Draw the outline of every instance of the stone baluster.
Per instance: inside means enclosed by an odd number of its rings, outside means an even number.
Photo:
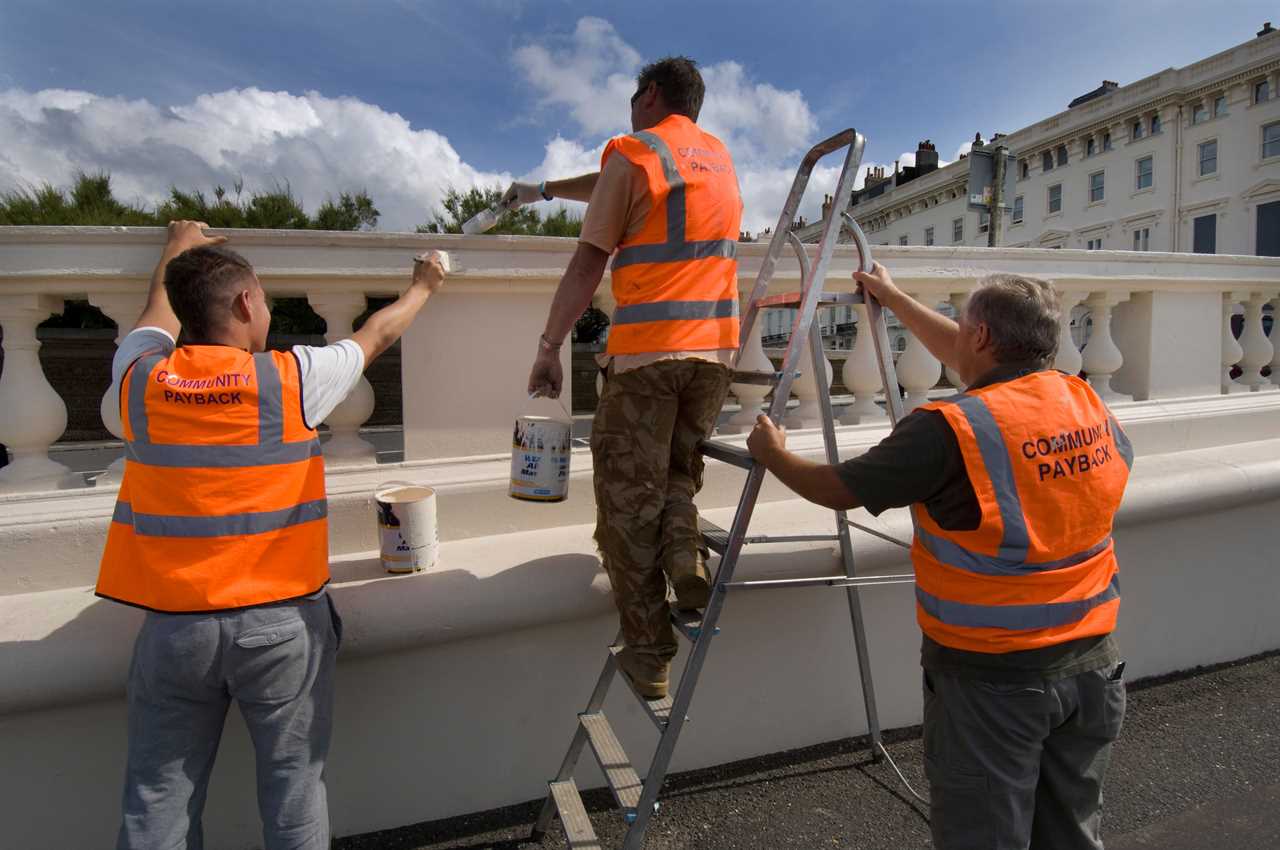
[[[882,388],[882,379],[879,371],[867,308],[864,304],[858,304],[853,306],[856,316],[856,332],[854,344],[845,361],[842,372],[843,384],[853,395],[854,401],[844,412],[840,419],[842,424],[856,424],[881,421],[887,418],[885,412],[876,402],[876,395]]]
[[[958,320],[965,309],[969,295],[968,290],[961,292],[951,293],[948,300],[954,311],[954,317]],[[950,366],[944,366],[945,373],[952,386],[959,390],[963,390],[966,386],[964,381],[959,374]]]
[[[1270,340],[1273,346],[1274,355],[1270,364],[1271,372],[1270,379],[1273,384],[1280,385],[1280,296],[1272,299],[1272,326]]]
[[[822,416],[819,398],[819,386],[815,375],[808,340],[801,352],[798,370],[800,374],[792,383],[792,393],[800,402],[784,419],[785,426],[792,429],[815,428],[822,426]],[[833,376],[833,368],[824,351],[822,359],[824,366],[824,373],[822,377],[829,392]],[[819,317],[815,316],[814,322],[816,327]]]
[[[1236,304],[1249,298],[1247,293],[1227,292],[1222,295],[1222,335],[1221,358],[1222,372],[1221,390],[1223,394],[1228,394],[1246,389],[1244,385],[1230,378],[1232,367],[1240,361],[1244,355],[1244,350],[1235,337],[1232,328],[1232,318]]]
[[[1083,293],[1060,292],[1059,296],[1061,312],[1058,349],[1053,368],[1070,375],[1078,375],[1082,368],[1083,359],[1080,351],[1077,347],[1071,333],[1072,311],[1085,297]]]
[[[732,383],[731,388],[740,405],[740,410],[729,419],[720,429],[721,433],[746,433],[752,429],[765,399],[771,391],[770,387],[762,385]],[[762,343],[763,330],[765,325],[766,312],[762,310],[757,314],[745,348],[743,349],[740,362],[735,364],[735,370],[772,372],[775,368],[764,351]],[[751,294],[747,293],[744,300],[749,300]]]
[[[1092,326],[1091,336],[1083,351],[1082,362],[1083,369],[1088,373],[1088,380],[1100,397],[1107,401],[1125,400],[1129,398],[1111,389],[1111,377],[1123,366],[1123,355],[1113,340],[1111,327],[1112,311],[1116,305],[1129,299],[1128,292],[1108,290],[1091,294],[1086,301],[1091,310]]]
[[[66,430],[68,408],[46,378],[38,354],[41,343],[37,340],[36,329],[39,323],[63,308],[62,297],[42,294],[0,295],[0,326],[3,330],[4,365],[0,378],[0,442],[7,446],[11,462],[0,470],[0,493],[24,492],[66,488],[84,483],[66,466],[49,458],[49,448]]]
[[[1270,293],[1253,292],[1245,302],[1244,326],[1240,342],[1243,354],[1240,364],[1242,371],[1240,382],[1255,392],[1272,385],[1261,373],[1261,369],[1270,364],[1275,353],[1273,343],[1267,338],[1263,324],[1263,309],[1270,298]]]
[[[91,303],[117,324],[116,346],[120,343],[133,327],[145,306],[148,297],[142,293],[90,295]],[[124,440],[124,433],[120,415],[119,396],[109,387],[100,404],[100,415],[106,429],[119,439]],[[124,458],[122,453],[95,482],[95,486],[118,486],[123,477]]]
[[[941,377],[942,371],[940,362],[917,336],[909,331],[905,331],[908,344],[897,362],[897,374],[899,382],[907,391],[904,409],[909,412],[928,402],[929,391],[937,384]],[[929,296],[918,294],[913,296],[924,305],[931,306]]]
[[[374,446],[359,436],[359,429],[372,415],[375,403],[374,392],[367,379],[362,376],[357,385],[343,402],[337,406],[325,421],[330,430],[330,436],[323,449],[326,462],[333,464],[373,463],[376,459]],[[307,297],[313,309],[326,323],[325,340],[330,344],[351,336],[353,320],[368,307],[363,293],[339,292],[308,293]]]

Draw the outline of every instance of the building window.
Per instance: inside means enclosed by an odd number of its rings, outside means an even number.
[[[1150,129],[1151,135],[1156,135],[1162,132],[1161,120],[1159,114],[1151,115],[1150,124]]]
[[[978,233],[986,233],[989,231],[990,221],[990,216],[988,212],[983,211],[979,213]]]
[[[1218,165],[1217,160],[1217,140],[1211,140],[1199,144],[1198,148],[1199,152],[1198,161],[1198,172],[1200,176],[1206,176],[1216,173]]]
[[[1133,122],[1131,130],[1131,139],[1136,140],[1140,139],[1144,137],[1144,126],[1143,121],[1140,119]]]
[[[904,234],[898,238],[898,245],[903,246],[908,245],[908,236]]]
[[[1203,103],[1196,103],[1192,109],[1192,124],[1199,124],[1209,119],[1208,111]]]
[[[957,218],[953,220],[953,242],[962,242],[964,238],[963,218]]]
[[[1133,251],[1149,251],[1149,246],[1150,228],[1141,228],[1134,231],[1133,236]]]
[[[1101,250],[1103,247],[1103,242],[1102,238],[1097,238],[1087,240],[1087,250]]]
[[[1254,84],[1253,91],[1253,100],[1254,104],[1266,102],[1270,97],[1269,86],[1269,80],[1263,80]]]
[[[1046,150],[1042,155],[1042,171],[1047,172],[1052,170],[1054,166],[1052,153]]]
[[[1048,213],[1052,214],[1061,212],[1062,204],[1062,184],[1056,184],[1048,187],[1047,194],[1048,204],[1047,202]]]
[[[1112,150],[1112,145],[1111,134],[1108,132],[1103,134],[1102,145],[1102,149],[1104,152]]]
[[[1024,158],[1025,159],[1020,160],[1020,179],[1027,179],[1029,176],[1029,164],[1028,160]]]
[[[1135,164],[1135,190],[1138,191],[1151,188],[1153,184],[1153,156],[1146,156],[1137,160]]]
[[[1085,156],[1088,157],[1095,155],[1095,141],[1093,137],[1089,137],[1086,141],[1085,146]]]
[[[1219,117],[1227,114],[1227,101],[1225,95],[1221,95],[1214,98],[1213,109],[1213,113],[1214,117]]]
[[[1057,156],[1057,160],[1056,162],[1057,166],[1064,166],[1068,164],[1068,151],[1066,145],[1059,145],[1056,152]]]
[[[1280,155],[1280,122],[1276,122],[1262,127],[1262,155],[1263,159]]]
[[[1022,223],[1024,215],[1024,199],[1021,194],[1015,197],[1012,209],[1012,223]]]
[[[1090,203],[1096,203],[1105,200],[1105,172],[1097,172],[1089,175],[1089,199]]]
[[[1203,216],[1193,219],[1193,251],[1197,253],[1216,254],[1216,213]]]
[[[934,227],[926,227],[924,230],[924,244],[927,246],[932,246],[935,244],[934,233]]]

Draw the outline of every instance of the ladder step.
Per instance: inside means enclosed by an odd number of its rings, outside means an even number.
[[[721,442],[709,440],[704,440],[699,444],[699,448],[703,455],[709,458],[749,470],[754,466],[755,462],[746,448]]]
[[[580,721],[587,733],[588,739],[619,806],[625,810],[633,810],[638,807],[643,785],[638,775],[629,762],[625,752],[603,713],[585,713],[580,716]]]
[[[799,307],[803,304],[804,292],[792,292],[762,298],[756,304],[757,308]],[[822,292],[819,297],[819,306],[830,306],[846,304],[858,304],[863,303],[863,295],[858,292]]]
[[[703,540],[711,551],[723,555],[728,545],[728,531],[699,516],[698,527]]]
[[[553,781],[549,783],[551,794],[555,802],[565,829],[569,848],[573,850],[602,850],[602,846],[595,834],[576,785],[572,779],[561,781]]]
[[[659,700],[648,699],[637,691],[632,681],[622,670],[616,658],[622,647],[618,646],[612,646],[608,649],[614,657],[614,663],[619,676],[640,704],[656,727],[661,733],[666,731],[673,705],[673,701],[670,695]]]
[[[735,370],[731,382],[736,384],[757,385],[773,387],[777,385],[784,373],[779,371],[763,371]],[[792,376],[798,378],[801,373],[797,372]]]
[[[702,634],[702,622],[703,612],[695,610],[681,610],[673,607],[671,613],[671,620],[674,627],[679,631],[691,642],[696,642]],[[718,626],[713,630],[716,635],[720,630]]]
[[[821,577],[730,582],[722,585],[726,589],[770,589],[823,586],[830,587],[867,587],[915,583],[915,574],[848,576],[841,575]]]

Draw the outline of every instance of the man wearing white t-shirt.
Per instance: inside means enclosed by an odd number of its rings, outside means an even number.
[[[329,579],[324,471],[316,428],[357,384],[365,367],[396,340],[443,282],[447,260],[437,253],[415,260],[411,285],[397,301],[373,314],[352,337],[325,347],[297,346],[285,353],[265,350],[271,309],[251,265],[198,222],[171,222],[166,246],[152,278],[147,306],[112,360],[113,392],[119,400],[126,447],[126,466],[102,561],[96,593],[148,611],[136,642],[128,683],[128,757],[118,849],[202,848],[202,806],[230,701],[237,702],[255,747],[259,806],[266,850],[327,850],[331,844],[324,776],[332,722],[333,678],[341,624],[325,589]]]

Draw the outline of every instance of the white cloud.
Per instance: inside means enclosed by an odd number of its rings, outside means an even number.
[[[75,170],[110,171],[118,197],[152,203],[165,197],[170,186],[208,189],[242,180],[249,191],[286,182],[310,211],[331,193],[367,189],[381,211],[383,230],[406,230],[427,220],[449,187],[505,185],[514,175],[478,169],[464,161],[447,137],[432,129],[412,126],[404,117],[355,98],[243,88],[205,94],[176,106],[62,90],[0,92],[0,190],[46,182],[66,186]],[[543,160],[523,177],[540,180],[594,171],[608,136],[630,130],[628,104],[643,57],[604,19],[583,17],[568,36],[515,49],[510,59],[541,110],[551,107],[566,110],[571,122],[545,144]],[[755,79],[739,62],[727,61],[702,68],[708,91],[699,124],[722,139],[734,155],[745,204],[743,228],[754,232],[774,225],[803,151],[817,139],[817,123],[803,95]],[[800,211],[811,221],[817,217],[823,195],[833,192],[840,161],[834,155],[816,168]]]
[[[973,143],[970,141],[962,144],[958,147],[952,161],[958,160],[963,156],[967,156],[972,147]]]

